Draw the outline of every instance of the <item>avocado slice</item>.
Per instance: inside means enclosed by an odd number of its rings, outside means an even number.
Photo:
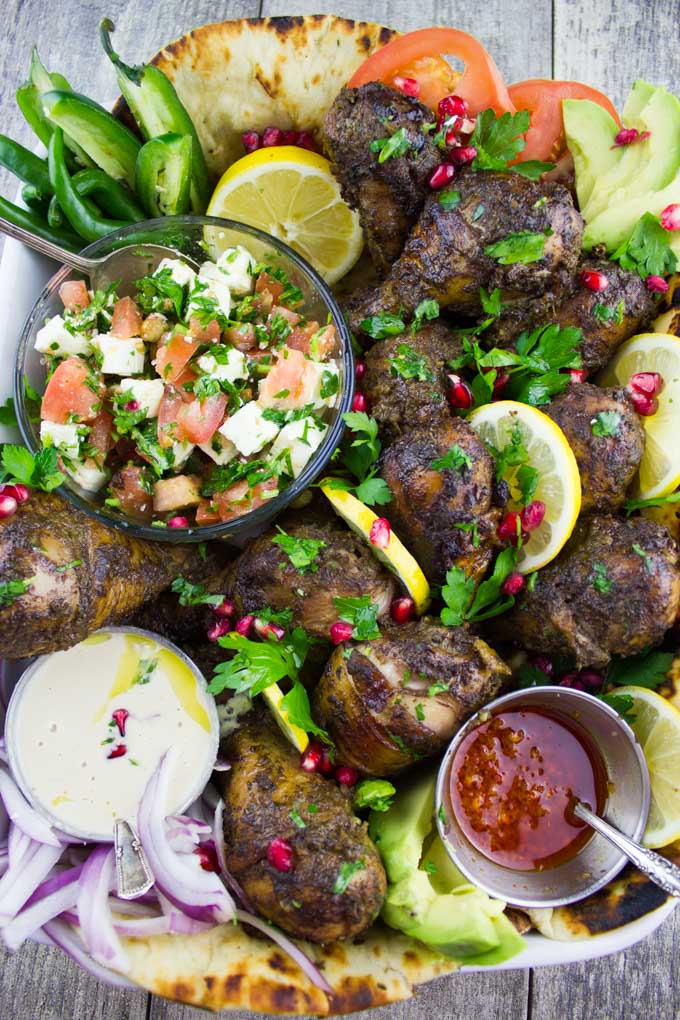
[[[418,869],[425,840],[434,826],[434,801],[436,773],[429,770],[405,781],[389,810],[382,813],[372,812],[369,821],[369,833],[379,850],[390,882],[397,883]]]
[[[651,213],[657,217],[668,204],[680,203],[680,177],[659,191],[635,194],[608,208],[586,224],[582,243],[584,249],[589,250],[599,244],[604,244],[608,251],[612,251],[629,238],[638,220],[646,213]],[[668,239],[671,248],[680,259],[680,236],[670,233]]]
[[[641,132],[650,132],[650,136],[642,141],[623,147],[621,157],[603,174],[597,177],[586,205],[580,209],[587,223],[609,208],[625,201],[632,196],[661,190],[674,180],[680,165],[680,102],[662,87],[653,88],[640,80],[633,87],[633,97],[627,104],[629,110],[637,110],[640,106],[639,112],[628,122],[628,126],[637,128]]]
[[[582,211],[587,204],[598,179],[603,176],[619,162],[623,152],[622,148],[613,146],[618,129],[616,122],[606,110],[598,104],[588,100],[567,99],[562,101],[563,120],[568,147],[574,160],[577,197],[579,206]]]
[[[436,833],[430,844],[424,852],[422,857],[421,870],[425,871],[434,890],[439,894],[446,894],[463,887],[472,888],[465,876],[458,870],[449,856],[439,835]]]

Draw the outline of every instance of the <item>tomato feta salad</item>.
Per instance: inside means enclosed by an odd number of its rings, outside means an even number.
[[[334,405],[339,391],[338,340],[335,325],[306,319],[303,295],[280,268],[258,264],[247,249],[239,245],[202,264],[197,272],[182,259],[164,259],[154,272],[136,281],[134,296],[118,296],[118,284],[93,294],[82,281],[66,281],[59,290],[65,311],[49,319],[37,334],[35,347],[42,355],[48,377],[41,405],[41,445],[56,447],[60,465],[78,487],[90,494],[100,492],[107,506],[134,520],[158,526],[186,527],[226,522],[266,503],[298,477],[326,435],[328,410]]]

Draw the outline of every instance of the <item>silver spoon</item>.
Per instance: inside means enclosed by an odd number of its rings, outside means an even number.
[[[88,277],[91,290],[104,290],[114,281],[121,281],[124,285],[151,273],[164,258],[180,259],[198,272],[199,266],[195,261],[175,249],[156,244],[133,244],[122,247],[101,258],[94,259],[75,254],[29,232],[0,217],[0,232],[20,241],[34,250],[70,267]]]
[[[624,853],[633,864],[663,890],[672,896],[680,897],[680,868],[661,855],[640,845],[609,823],[594,813],[578,800],[573,807],[573,813],[603,836]]]

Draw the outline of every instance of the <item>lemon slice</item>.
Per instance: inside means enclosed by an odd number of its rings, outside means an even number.
[[[635,719],[631,726],[642,748],[649,768],[651,784],[651,802],[649,815],[643,839],[644,845],[651,848],[663,847],[680,838],[680,711],[669,701],[651,690],[634,686],[616,687],[613,692],[617,695],[626,695],[632,698]]]
[[[310,743],[306,732],[290,721],[287,711],[281,705],[284,695],[278,684],[274,683],[262,691],[262,695],[266,701],[280,729],[293,746],[302,753]]]
[[[603,386],[626,386],[633,374],[640,372],[659,372],[665,383],[658,397],[658,411],[653,415],[640,418],[646,434],[645,451],[633,487],[633,497],[645,499],[669,494],[680,486],[680,445],[678,438],[680,431],[680,338],[664,333],[646,333],[632,338],[624,343],[598,378],[598,383]]]
[[[571,534],[579,514],[581,503],[581,482],[576,459],[562,430],[545,414],[532,406],[513,401],[498,401],[478,408],[466,419],[485,442],[500,450],[510,443],[517,428],[528,454],[528,464],[538,472],[538,481],[534,498],[543,502],[546,508],[544,519],[524,544],[519,553],[518,569],[525,573],[536,570],[544,566],[558,554]],[[514,485],[516,469],[511,469],[505,476],[513,496],[520,494]]]
[[[316,153],[293,146],[281,146],[260,149],[240,159],[226,171],[215,188],[207,210],[208,215],[233,219],[259,228],[283,241],[308,260],[330,285],[342,278],[357,261],[363,246],[363,236],[358,215],[342,199],[338,183],[332,174],[329,161]]]
[[[331,504],[336,513],[345,521],[352,530],[368,542],[373,553],[390,571],[396,575],[414,602],[416,614],[420,615],[426,611],[430,601],[430,589],[429,584],[421,568],[392,530],[388,545],[383,550],[370,542],[371,527],[378,517],[371,509],[349,492],[331,487],[332,479],[325,479],[320,484],[320,488]]]

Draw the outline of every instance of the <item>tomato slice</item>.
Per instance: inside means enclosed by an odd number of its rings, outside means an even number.
[[[517,110],[529,110],[531,117],[529,130],[526,135],[526,146],[516,161],[535,160],[556,160],[566,147],[561,103],[563,99],[587,99],[600,105],[621,125],[620,118],[608,97],[601,92],[580,82],[568,81],[554,81],[546,79],[530,79],[510,86],[509,94]]]
[[[99,377],[91,376],[88,366],[84,360],[74,356],[66,359],[59,364],[48,382],[41,404],[41,418],[56,423],[65,424],[74,420],[78,422],[91,422],[96,418],[101,406],[103,387],[100,392],[97,388],[100,383]]]
[[[453,28],[434,27],[415,31],[396,38],[370,56],[348,82],[348,87],[357,88],[371,81],[380,81],[391,85],[396,75],[416,78],[421,84],[420,98],[435,110],[440,99],[453,92],[468,101],[470,112],[473,116],[485,109],[492,108],[497,113],[514,112],[515,108],[495,62],[479,41],[469,34]],[[445,75],[439,62],[445,55],[464,62],[464,71],[456,81],[454,74]],[[418,61],[429,61],[419,66]]]
[[[227,399],[226,394],[217,394],[206,398],[201,401],[195,400],[180,407],[177,412],[177,437],[182,440],[186,440],[195,444],[206,443],[210,440],[218,428],[224,421]]]

